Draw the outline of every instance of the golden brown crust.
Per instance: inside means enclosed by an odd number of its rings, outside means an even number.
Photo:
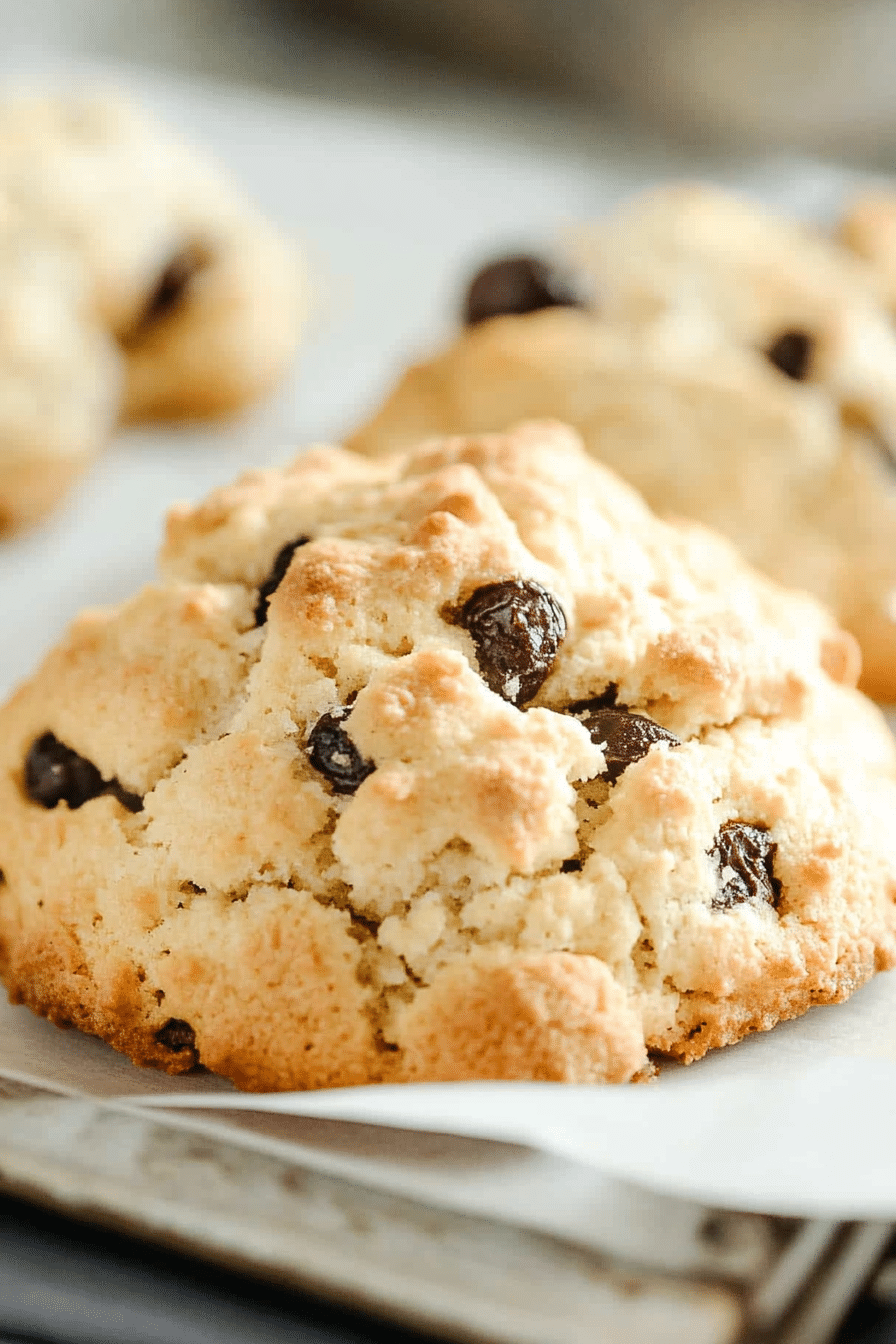
[[[877,972],[894,968],[896,957],[892,949],[881,957],[871,946],[851,953],[843,959],[827,982],[797,985],[773,996],[758,985],[751,994],[749,988],[744,990],[739,1010],[720,1017],[717,1000],[701,994],[690,995],[680,1006],[676,1032],[668,1044],[661,1035],[651,1043],[655,1051],[689,1064],[703,1058],[709,1050],[732,1044],[752,1033],[769,1031],[780,1022],[802,1015],[814,1007],[839,1003],[847,999]]]
[[[442,971],[397,1020],[397,1038],[404,1053],[406,1078],[443,1081],[502,1079],[585,1083],[627,1081],[647,1066],[647,1059],[640,1023],[608,968],[594,957],[556,953],[546,956],[529,956],[493,966],[459,964]]]

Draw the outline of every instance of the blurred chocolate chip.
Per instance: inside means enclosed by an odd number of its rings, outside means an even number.
[[[714,908],[723,909],[748,901],[765,901],[775,907],[780,897],[781,885],[774,875],[773,867],[777,846],[770,838],[766,827],[731,820],[723,825],[709,854],[718,874],[718,886],[712,902]]]
[[[197,274],[207,264],[208,259],[203,249],[193,244],[182,249],[171,258],[160,275],[146,302],[132,336],[142,335],[149,327],[170,316],[182,303],[189,287]]]
[[[463,317],[466,325],[471,326],[498,316],[526,314],[553,307],[584,307],[582,298],[567,275],[536,257],[520,255],[494,261],[484,266],[471,281],[465,299]]]
[[[286,543],[278,552],[268,576],[259,588],[255,612],[256,627],[266,624],[269,600],[284,578],[296,550],[311,540],[309,536],[302,536],[294,541]]]
[[[180,1053],[186,1050],[195,1051],[195,1032],[191,1025],[184,1020],[171,1018],[155,1034],[155,1041],[173,1053]]]
[[[334,792],[338,794],[353,794],[364,780],[375,770],[373,762],[365,761],[341,724],[351,714],[351,705],[337,707],[320,718],[309,735],[307,748],[310,764],[329,781]]]
[[[560,872],[565,873],[578,872],[583,870],[583,864],[581,860],[576,858],[573,858],[562,861]]]
[[[138,795],[127,792],[117,780],[105,781],[95,765],[58,740],[53,733],[48,732],[36,739],[28,751],[25,762],[25,786],[28,796],[35,802],[48,809],[54,808],[64,800],[72,810],[79,808],[92,799],[110,793],[132,812],[142,810],[143,801]]]
[[[450,618],[469,632],[475,645],[480,674],[491,690],[519,707],[534,697],[552,670],[567,629],[565,614],[554,596],[536,581],[512,579],[481,586]]]
[[[771,363],[789,378],[796,381],[805,380],[809,373],[814,347],[813,338],[800,330],[791,330],[780,335],[766,350],[766,356]]]
[[[648,717],[619,708],[601,708],[581,716],[580,720],[589,732],[594,743],[603,747],[606,763],[606,772],[598,778],[613,784],[619,779],[628,766],[645,756],[653,744],[664,741],[674,747],[680,745],[680,739]]]

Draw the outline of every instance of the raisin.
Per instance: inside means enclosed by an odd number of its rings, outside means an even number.
[[[589,732],[593,742],[603,748],[606,762],[606,772],[598,778],[614,784],[630,765],[645,756],[654,743],[666,742],[673,746],[680,746],[680,739],[650,718],[621,708],[606,707],[585,713],[580,720]]]
[[[119,803],[129,811],[135,813],[143,811],[143,797],[126,789],[115,779],[107,783],[105,792],[115,797]]]
[[[309,736],[307,746],[309,760],[312,766],[328,780],[334,792],[340,794],[353,794],[364,780],[375,770],[373,762],[365,761],[341,724],[351,714],[351,706],[338,706],[322,716],[315,725]]]
[[[35,740],[27,753],[24,770],[26,791],[31,800],[48,809],[54,808],[63,800],[73,811],[96,797],[110,794],[132,812],[142,811],[143,801],[140,796],[126,791],[118,780],[105,781],[94,764],[58,740],[53,733],[47,732]]]
[[[717,873],[718,886],[711,905],[717,909],[726,909],[746,901],[765,901],[775,907],[780,897],[781,885],[774,875],[773,867],[777,846],[770,838],[766,827],[739,821],[730,821],[723,825],[709,854]]]
[[[191,1025],[184,1020],[171,1018],[155,1034],[155,1041],[173,1053],[180,1053],[186,1050],[195,1051],[195,1032]]]
[[[574,702],[568,706],[566,712],[575,717],[582,717],[587,714],[603,709],[617,707],[618,685],[610,682],[605,689],[596,696]],[[627,707],[619,705],[620,710]]]
[[[489,584],[478,589],[451,618],[469,632],[475,645],[480,674],[491,690],[517,707],[533,698],[551,673],[567,629],[565,613],[553,595],[535,581],[512,579]]]
[[[203,250],[194,245],[185,247],[174,255],[165,266],[147,300],[133,335],[140,336],[150,327],[172,315],[183,302],[188,289],[198,273],[207,263],[207,258]]]
[[[465,298],[463,315],[465,324],[471,326],[498,316],[526,314],[553,307],[584,307],[582,297],[576,290],[569,277],[549,264],[535,257],[520,255],[500,259],[483,266],[471,281]]]
[[[255,611],[256,626],[265,625],[270,599],[283,580],[289,568],[293,556],[296,550],[311,540],[309,536],[301,536],[296,540],[286,543],[277,553],[269,575],[260,586]]]
[[[789,330],[780,335],[766,350],[766,356],[773,365],[789,378],[796,381],[804,381],[808,376],[812,359],[814,344],[812,337],[800,330]]]

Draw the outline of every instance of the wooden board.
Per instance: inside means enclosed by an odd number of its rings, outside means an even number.
[[[234,1134],[233,1142],[201,1132],[186,1118],[140,1113],[123,1106],[60,1097],[0,1082],[0,1188],[91,1222],[100,1223],[272,1281],[306,1290],[445,1337],[508,1344],[645,1344],[730,1344],[745,1339],[774,1338],[794,1344],[820,1344],[855,1296],[889,1236],[889,1228],[761,1218],[706,1210],[687,1255],[688,1275],[663,1271],[663,1231],[669,1200],[643,1193],[632,1217],[643,1249],[640,1257],[615,1258],[505,1223],[445,1211],[304,1167],[285,1155],[252,1150],[252,1135]],[[841,1266],[836,1296],[825,1303],[825,1323],[806,1334],[807,1308],[832,1277],[832,1266]],[[680,1245],[664,1256],[669,1263],[682,1264]]]

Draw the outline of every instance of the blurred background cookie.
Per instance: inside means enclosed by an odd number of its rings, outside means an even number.
[[[0,226],[0,444],[0,531],[33,523],[49,511],[84,470],[116,424],[122,384],[120,359],[105,330],[97,322],[82,271],[67,254],[44,245],[7,219]]]
[[[826,393],[847,420],[869,427],[896,450],[896,337],[877,273],[818,229],[775,216],[736,195],[704,185],[683,184],[647,192],[574,239],[574,253],[595,286],[597,307],[602,317],[641,329],[667,322],[699,324],[705,346],[734,346],[758,360],[765,359],[780,375]]]
[[[0,354],[0,412],[4,429],[0,451],[0,502],[3,525],[13,528],[39,518],[102,445],[116,421],[211,416],[237,409],[263,395],[284,372],[295,351],[306,304],[303,275],[294,250],[200,154],[118,98],[93,97],[19,98],[0,105],[0,264],[11,271],[14,305],[6,298]]]
[[[842,241],[873,268],[881,285],[884,301],[896,317],[896,192],[881,190],[868,190],[857,196],[846,212],[841,222],[839,234]]]

